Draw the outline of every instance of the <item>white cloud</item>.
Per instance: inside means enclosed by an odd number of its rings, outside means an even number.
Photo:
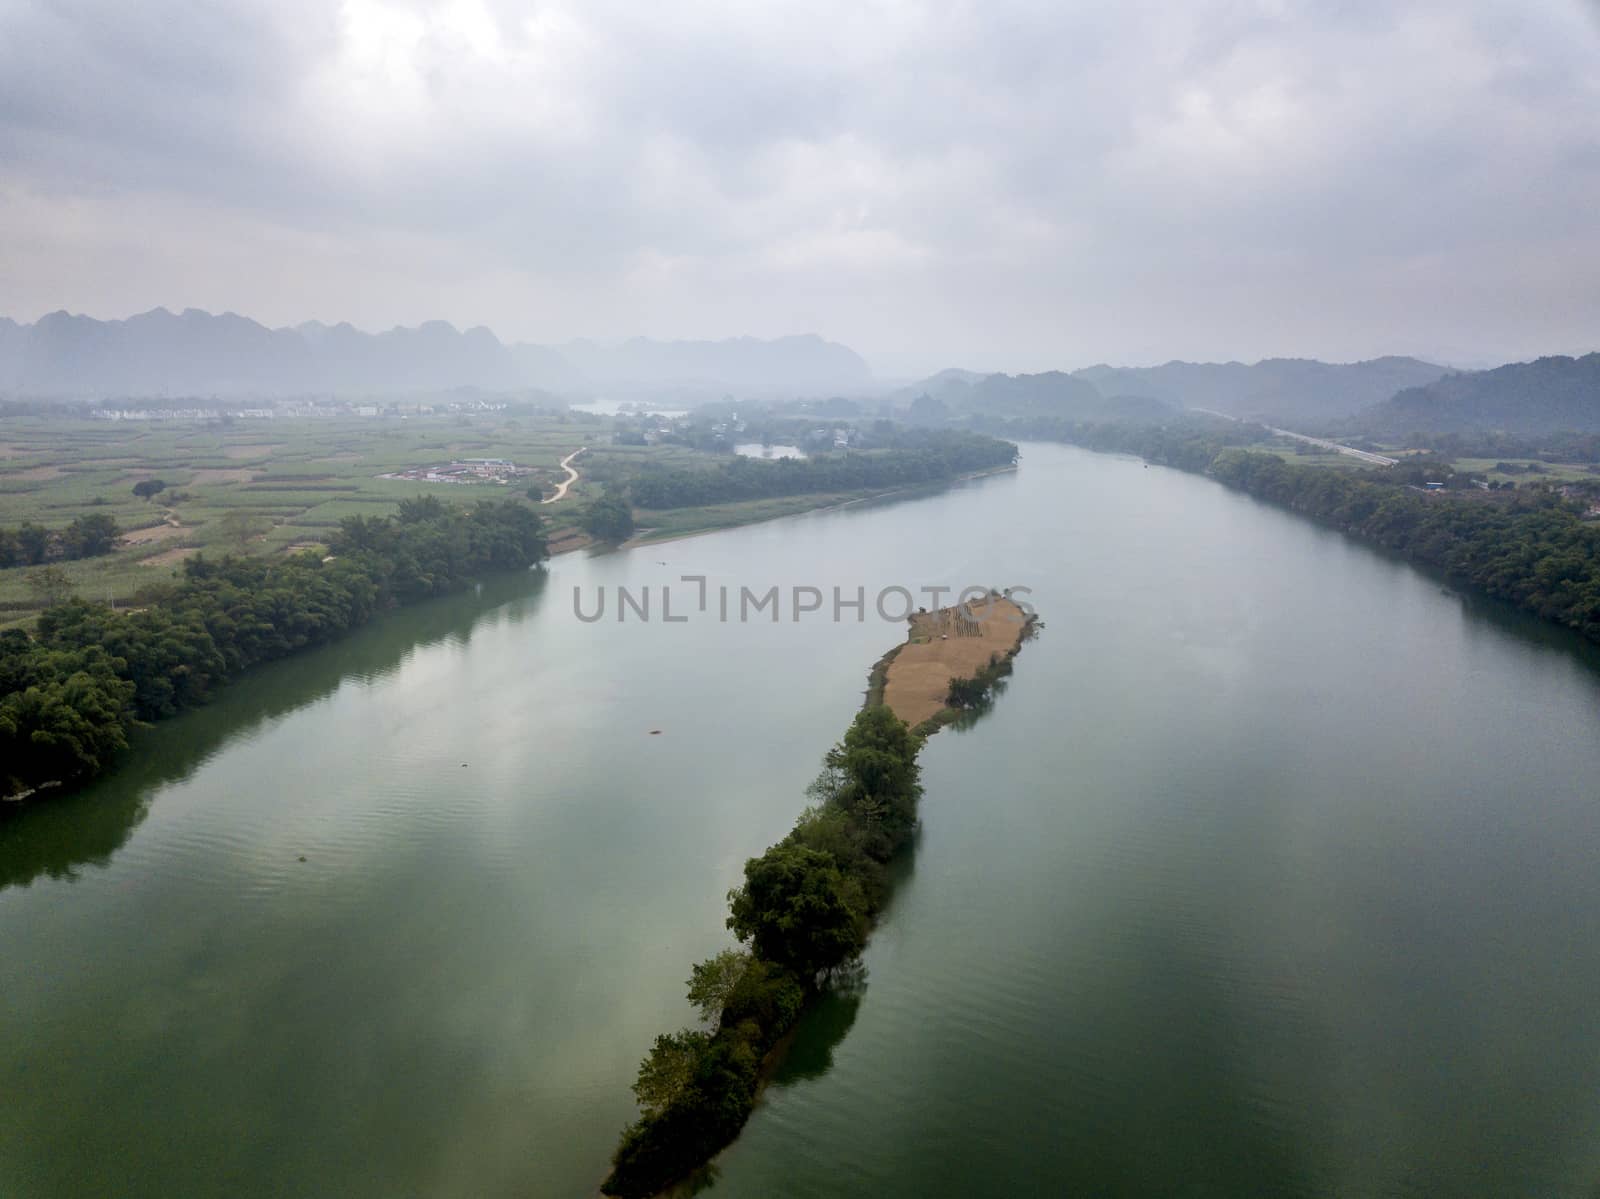
[[[1592,213],[1600,209],[1600,84],[1592,68],[1600,29],[1579,3],[1429,2],[1406,6],[1234,0],[1070,8],[1040,0],[776,4],[362,0],[123,5],[13,0],[0,14],[0,309],[24,319],[59,305],[111,316],[159,304],[232,308],[278,323],[314,316],[378,325],[441,317],[518,337],[773,334],[811,328],[873,352],[1034,368],[1103,359],[1363,353],[1469,343],[1491,356],[1588,347],[1600,308],[1593,279]]]

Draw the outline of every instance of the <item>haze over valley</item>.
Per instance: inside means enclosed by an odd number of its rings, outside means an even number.
[[[683,1199],[970,1199],[984,1195],[1232,1199],[1597,1199],[1600,1187],[1600,418],[1600,10],[1593,1],[1132,0],[1116,5],[564,0],[6,0],[0,7],[0,1132],[2,1199]]]

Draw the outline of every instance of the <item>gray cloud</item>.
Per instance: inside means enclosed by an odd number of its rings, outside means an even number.
[[[1082,7],[1030,2],[777,4],[353,0],[337,9],[317,2],[0,0],[0,311],[25,319],[59,306],[111,317],[159,304],[235,309],[274,323],[313,317],[377,326],[438,316],[519,338],[817,332],[852,343],[892,370],[954,362],[1026,368],[1111,360],[1411,351],[1475,359],[1592,348],[1599,319],[1600,31],[1592,5],[1428,0],[1410,5],[1231,0]]]

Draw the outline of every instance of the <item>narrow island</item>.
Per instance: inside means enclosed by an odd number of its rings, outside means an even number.
[[[825,755],[821,772],[806,791],[811,801],[788,836],[745,864],[743,885],[729,892],[728,927],[745,947],[727,950],[693,967],[686,987],[703,1025],[658,1036],[632,1086],[642,1114],[623,1133],[601,1192],[624,1199],[654,1196],[690,1179],[739,1134],[800,1016],[821,994],[833,972],[857,959],[888,892],[886,865],[910,841],[922,790],[917,756],[927,737],[945,724],[984,710],[1023,642],[1039,627],[1035,615],[1006,595],[993,591],[980,601],[913,615],[906,640],[872,667],[864,706],[844,735]]]

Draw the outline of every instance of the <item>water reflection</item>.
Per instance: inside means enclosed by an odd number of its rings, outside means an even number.
[[[213,703],[147,729],[136,730],[121,765],[81,790],[30,804],[0,805],[0,889],[28,885],[38,878],[75,881],[82,866],[106,867],[148,812],[150,801],[161,787],[184,779],[231,742],[250,735],[265,723],[330,695],[346,682],[370,683],[394,673],[415,651],[443,643],[467,645],[476,626],[489,616],[515,624],[527,619],[544,599],[548,576],[543,570],[489,579],[465,593],[399,609],[333,645],[261,667],[224,688]]]
[[[858,959],[834,972],[825,991],[803,1014],[767,1085],[779,1089],[820,1078],[833,1068],[833,1052],[843,1041],[853,1025],[866,990],[867,974],[865,964]],[[718,1161],[714,1160],[690,1176],[673,1193],[688,1196],[697,1195],[714,1190],[722,1175]]]
[[[833,1067],[833,1050],[841,1044],[853,1025],[867,988],[867,968],[859,960],[835,972],[829,987],[799,1022],[793,1044],[773,1074],[770,1085],[781,1087],[820,1077]]]

